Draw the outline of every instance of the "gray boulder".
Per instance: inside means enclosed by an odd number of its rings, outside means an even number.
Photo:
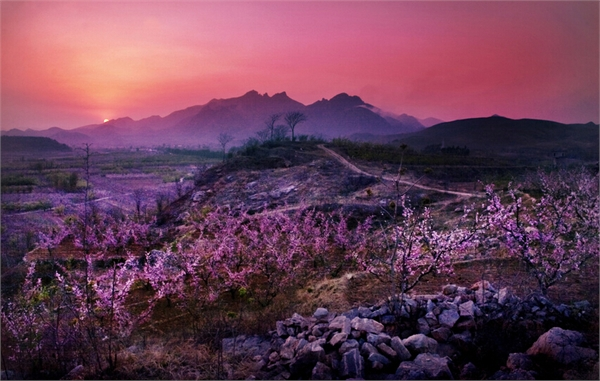
[[[413,354],[428,353],[432,353],[436,351],[438,345],[437,341],[433,339],[422,334],[416,334],[402,340],[402,344]]]
[[[388,359],[384,356],[378,353],[371,353],[368,357],[367,359],[371,368],[373,369],[380,370],[384,368],[386,366],[390,364],[390,360]]]
[[[445,357],[442,358],[435,354],[423,353],[417,356],[414,361],[405,361],[400,364],[395,374],[396,378],[404,380],[409,379],[423,379],[450,380],[454,379],[448,365],[452,361]]]
[[[402,342],[402,340],[397,336],[396,336],[391,339],[390,347],[391,346],[392,348],[397,354],[401,362],[409,359],[412,357],[409,351]]]
[[[441,342],[445,342],[449,339],[452,334],[452,332],[449,327],[444,326],[434,329],[431,333],[431,335],[436,341]]]
[[[358,349],[359,345],[358,341],[354,340],[353,338],[342,343],[338,351],[341,355],[355,348]]]
[[[442,312],[438,317],[439,324],[444,325],[450,328],[452,328],[456,322],[457,322],[460,317],[459,313],[457,311],[450,309],[449,309],[442,311]]]
[[[364,378],[364,359],[356,348],[345,353],[342,357],[340,373],[341,377],[346,378]]]
[[[325,361],[325,350],[320,346],[318,340],[309,344],[305,345],[302,349],[298,350],[296,355],[290,363],[290,370],[291,374],[294,378],[301,377],[306,377],[308,376],[307,372],[314,368],[317,363]]]
[[[368,333],[367,336],[367,341],[375,347],[382,343],[390,344],[391,337],[388,335],[384,333],[376,334]]]
[[[314,312],[313,316],[317,321],[318,322],[322,322],[322,321],[326,322],[329,315],[328,309],[320,307]]]
[[[510,370],[522,369],[525,370],[534,370],[534,363],[532,360],[531,356],[523,353],[510,353],[506,363],[506,367]]]
[[[395,350],[385,343],[380,343],[377,347],[378,351],[382,354],[391,359],[396,359],[398,356]]]
[[[332,371],[330,367],[329,367],[325,364],[321,362],[317,362],[312,371],[311,375],[311,379],[316,380],[332,380]]]
[[[360,349],[360,354],[365,357],[367,357],[371,354],[374,353],[378,353],[377,349],[371,344],[367,342],[363,343]]]
[[[333,331],[338,330],[339,330],[343,333],[350,334],[351,332],[351,320],[347,317],[343,315],[342,315],[335,317],[329,324],[328,328]]]
[[[372,319],[355,317],[355,318],[351,320],[351,325],[352,329],[359,331],[363,331],[365,332],[378,334],[382,332],[384,327],[382,324]]]
[[[329,343],[334,347],[346,341],[348,337],[348,335],[349,334],[340,332],[335,334],[334,334]]]
[[[543,356],[561,365],[571,365],[579,363],[586,360],[595,359],[598,355],[593,349],[582,347],[585,341],[583,335],[577,331],[565,330],[559,327],[554,327],[539,337],[537,341],[527,350],[527,354],[533,356]]]
[[[286,340],[282,346],[280,350],[280,356],[281,358],[286,360],[290,360],[294,357],[296,349],[298,345],[299,340],[292,336],[289,336]]]

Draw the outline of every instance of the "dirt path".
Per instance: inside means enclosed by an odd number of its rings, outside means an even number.
[[[409,185],[412,187],[428,190],[434,191],[447,194],[450,194],[462,197],[480,197],[482,198],[486,196],[481,193],[473,193],[454,191],[420,185],[413,182],[401,180],[391,176],[378,176],[367,172],[359,168],[337,153],[331,149],[327,148],[323,145],[319,145],[318,147],[325,151],[328,155],[340,162],[340,163],[354,172],[368,176],[377,177],[387,181],[395,182],[397,181],[402,184]]]

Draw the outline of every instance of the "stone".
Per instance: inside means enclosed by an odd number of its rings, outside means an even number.
[[[486,280],[476,282],[469,288],[473,291],[482,290],[488,291],[493,293],[498,292],[490,282]]]
[[[394,336],[391,340],[390,345],[392,349],[396,352],[401,362],[409,359],[412,357],[409,351],[404,345],[401,340],[398,336]]]
[[[473,301],[470,300],[466,302],[459,305],[459,315],[462,317],[474,317],[475,315],[475,306]]]
[[[493,297],[493,292],[487,290],[487,289],[482,288],[475,290],[475,298],[477,303],[479,304],[483,304]]]
[[[425,335],[429,335],[431,330],[430,331],[430,327],[426,319],[424,318],[419,318],[417,321],[417,331]]]
[[[418,307],[418,302],[415,300],[411,298],[405,298],[404,301],[405,306],[408,307],[407,310],[410,313],[412,313],[416,311]]]
[[[417,356],[414,361],[406,361],[401,363],[396,372],[395,375],[397,379],[426,379],[449,380],[454,379],[448,365],[451,361],[446,357],[442,358],[435,354],[427,353],[422,353]]]
[[[442,292],[445,295],[450,295],[456,293],[458,287],[457,286],[453,284],[450,284],[443,287]]]
[[[473,363],[469,362],[465,364],[461,370],[459,377],[462,380],[466,380],[481,379],[479,372],[477,368]]]
[[[476,322],[472,317],[470,318],[462,318],[456,323],[454,327],[455,331],[461,331],[474,330],[477,326]]]
[[[343,315],[342,315],[335,317],[329,324],[328,328],[333,331],[338,330],[339,330],[343,333],[350,334],[351,332],[351,320],[347,317]]]
[[[395,373],[393,379],[400,380],[427,380],[428,378],[423,369],[412,361],[405,361],[400,364]]]
[[[449,327],[443,326],[433,330],[431,333],[431,335],[436,341],[441,342],[445,342],[449,339],[452,334],[452,332]]]
[[[286,360],[290,360],[294,357],[296,348],[298,345],[299,340],[292,336],[289,336],[286,340],[282,346],[280,350],[280,357]]]
[[[503,305],[504,305],[509,302],[512,298],[512,294],[509,289],[505,287],[500,289],[497,294],[497,298],[498,304]]]
[[[448,341],[449,343],[454,345],[458,349],[465,352],[469,351],[471,349],[473,341],[470,331],[465,331],[465,332],[452,335]]]
[[[410,353],[414,354],[427,353],[432,353],[436,351],[438,343],[433,339],[422,334],[416,334],[402,340],[402,344],[408,349]]]
[[[360,347],[358,341],[354,340],[353,338],[342,343],[338,351],[341,354],[343,354],[347,352],[352,349]]]
[[[342,357],[340,373],[341,377],[346,378],[364,378],[364,359],[356,348],[345,353]]]
[[[430,311],[426,313],[425,318],[426,321],[430,327],[433,326],[437,325],[439,323],[437,318],[433,311]]]
[[[62,379],[65,380],[84,380],[85,374],[85,369],[83,365],[78,365],[66,374]]]
[[[353,319],[352,318],[351,323],[352,328],[358,331],[362,331],[371,333],[375,333],[377,334],[383,332],[384,325],[372,319],[366,318],[361,318],[357,317]]]
[[[371,344],[376,347],[377,346],[381,343],[386,343],[386,344],[390,342],[391,338],[390,336],[384,333],[376,334],[368,333],[367,336],[367,341]]]
[[[317,362],[321,362],[325,361],[325,351],[319,344],[317,340],[304,346],[302,349],[298,350],[296,355],[290,363],[290,368],[291,376],[295,378],[308,378],[311,370],[313,369]]]
[[[330,339],[329,343],[334,347],[346,341],[348,337],[348,335],[349,334],[340,332],[333,335],[334,336]]]
[[[493,374],[490,379],[497,380],[536,380],[537,373],[532,371],[528,371],[520,369],[517,369],[512,371],[500,370]]]
[[[414,363],[420,366],[425,370],[425,374],[431,379],[453,379],[453,376],[450,370],[448,364],[452,361],[446,357],[442,358],[435,354],[427,353],[422,353],[415,358]]]
[[[535,343],[525,353],[532,356],[543,356],[559,364],[568,366],[579,363],[583,361],[596,358],[596,353],[593,349],[582,347],[585,340],[583,336],[580,332],[569,330],[565,330],[559,327],[554,327],[539,337]]]
[[[312,370],[311,375],[311,379],[316,380],[331,380],[333,379],[332,372],[331,368],[329,367],[325,364],[321,362],[317,362],[313,369]]]
[[[426,309],[428,313],[433,311],[433,310],[435,307],[435,303],[430,299],[428,299],[426,303]]]
[[[452,328],[456,322],[457,322],[460,317],[458,312],[452,309],[447,309],[443,311],[442,311],[438,317],[439,324],[444,325],[450,328]]]
[[[395,350],[385,343],[380,343],[377,347],[378,351],[382,354],[391,359],[394,359],[398,357],[398,356]]]
[[[380,322],[385,325],[392,325],[396,323],[396,319],[395,316],[387,314],[380,317]]]
[[[511,370],[519,369],[528,370],[534,370],[534,363],[529,355],[522,353],[510,353],[506,363],[506,367]]]
[[[363,306],[359,306],[361,307],[358,307],[358,316],[361,318],[366,318],[370,317],[371,313],[372,313],[371,309],[368,308]]]
[[[384,356],[378,353],[371,353],[368,357],[367,359],[370,365],[373,369],[377,369],[379,370],[386,366],[390,364],[390,360]]]
[[[377,349],[371,344],[367,342],[366,342],[362,344],[360,348],[360,354],[365,357],[367,357],[371,354],[374,353],[378,353]]]
[[[276,332],[278,336],[284,338],[288,336],[287,328],[285,326],[283,321],[277,321],[276,324]]]
[[[320,327],[316,325],[316,326],[313,327],[311,331],[311,335],[316,336],[314,337],[319,337],[323,335],[323,332]]]
[[[274,363],[280,360],[281,357],[280,356],[278,352],[274,351],[269,356],[269,361],[272,363]]]
[[[384,303],[384,305],[377,309],[372,312],[369,317],[372,318],[376,318],[385,315],[389,313],[389,308]]]
[[[313,317],[317,319],[317,322],[324,321],[326,322],[329,315],[329,313],[327,309],[322,307],[320,307],[314,312]]]
[[[294,313],[290,319],[292,324],[294,324],[298,326],[302,329],[304,330],[308,329],[309,325],[309,321],[305,318],[297,313]]]

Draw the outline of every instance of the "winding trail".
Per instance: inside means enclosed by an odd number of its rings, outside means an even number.
[[[318,147],[324,151],[330,156],[335,159],[343,165],[354,172],[368,176],[375,177],[388,181],[395,182],[399,182],[399,183],[426,190],[436,191],[437,192],[454,195],[462,197],[478,197],[482,198],[486,196],[482,193],[474,193],[454,191],[446,190],[444,189],[420,185],[415,182],[400,180],[391,176],[379,176],[366,172],[350,162],[339,154],[323,145],[318,145]]]

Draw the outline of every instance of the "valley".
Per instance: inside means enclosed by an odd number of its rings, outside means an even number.
[[[267,335],[284,319],[296,313],[307,317],[320,307],[339,313],[359,308],[378,308],[390,294],[390,281],[385,274],[374,275],[366,264],[371,251],[384,253],[392,247],[375,240],[391,225],[427,221],[430,227],[417,233],[438,232],[449,234],[467,232],[475,210],[485,216],[486,184],[494,183],[497,189],[509,189],[511,183],[527,183],[522,194],[529,206],[540,185],[529,184],[540,168],[496,155],[451,155],[395,145],[310,139],[247,144],[232,148],[224,161],[222,151],[160,147],[149,149],[97,149],[50,153],[2,152],[2,285],[3,301],[16,297],[28,273],[27,263],[37,263],[36,272],[53,288],[53,271],[58,265],[71,282],[77,282],[89,267],[105,285],[112,268],[124,270],[112,282],[123,280],[127,296],[118,303],[133,323],[131,335],[115,343],[118,355],[130,359],[101,371],[90,363],[86,373],[109,378],[149,377],[167,370],[163,365],[147,364],[132,348],[149,360],[155,347],[175,345],[202,356],[195,366],[172,363],[169,378],[188,378],[192,369],[200,378],[285,377],[287,366],[272,361],[273,368],[258,370],[252,356],[227,354],[220,360],[220,341],[243,335]],[[513,296],[525,300],[538,293],[537,276],[487,232],[469,243],[469,249],[449,250],[452,271],[446,272],[441,262],[434,262],[436,271],[425,273],[406,294],[406,298],[435,298],[448,283],[467,287],[484,279],[498,289],[509,289]],[[558,306],[586,301],[585,316],[563,323],[582,332],[597,351],[598,338],[592,323],[598,312],[598,259],[594,259],[556,282],[546,294]],[[86,212],[100,219],[89,227],[107,243],[90,241],[90,253],[77,240],[77,221],[84,223]],[[586,173],[597,173],[597,163],[580,161],[570,167],[545,159],[550,174],[585,169]],[[497,354],[492,361],[474,356],[480,377],[488,377],[500,367],[503,354]],[[420,317],[411,315],[410,319],[386,326],[386,331],[404,338],[414,330],[405,324]],[[471,350],[454,353],[454,377],[458,376]],[[105,321],[98,314],[93,325],[111,337],[118,334]],[[205,260],[184,277],[179,279],[172,271]],[[49,243],[38,234],[54,235],[61,231],[75,232]],[[12,341],[3,339],[3,350],[11,350]],[[70,369],[48,367],[57,375]],[[217,272],[204,272],[212,266],[221,266]],[[520,345],[532,345],[533,335]],[[405,225],[405,232],[422,225]],[[124,281],[137,273],[134,284]],[[546,321],[533,332],[541,334]],[[48,298],[54,304],[60,292]],[[151,263],[165,263],[160,267],[149,267]],[[475,340],[471,345],[489,345]],[[475,298],[474,293],[460,298]]]

